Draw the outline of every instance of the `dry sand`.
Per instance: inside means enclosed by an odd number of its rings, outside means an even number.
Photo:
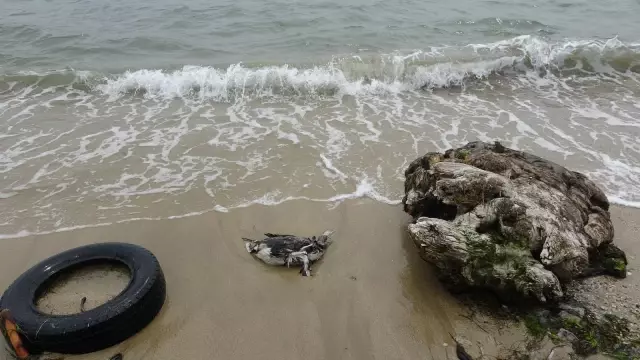
[[[214,212],[187,218],[163,221],[144,221],[37,236],[0,241],[0,289],[6,288],[18,275],[37,262],[60,251],[83,244],[110,241],[127,241],[145,246],[156,254],[165,273],[168,289],[167,302],[158,317],[138,335],[113,348],[96,353],[68,358],[105,360],[120,351],[126,359],[253,359],[333,359],[456,359],[449,332],[469,339],[472,347],[482,346],[485,353],[494,353],[496,343],[514,335],[489,331],[491,336],[462,316],[467,310],[438,284],[428,264],[420,259],[404,231],[408,219],[399,206],[387,206],[365,199],[347,201],[330,210],[324,202],[292,201],[276,206],[254,206],[225,213]],[[245,251],[241,237],[259,237],[262,232],[282,232],[309,235],[319,234],[326,229],[335,229],[334,243],[323,260],[313,268],[315,276],[308,278],[299,276],[297,270],[269,267],[254,259]],[[625,250],[633,254],[635,232],[626,232],[622,229],[634,225],[640,216],[640,210],[613,208],[612,213],[618,233],[630,239],[616,239]],[[104,288],[95,280],[87,290],[89,298],[103,296]],[[631,257],[631,272],[636,264]],[[632,276],[627,281],[634,282],[636,277]]]

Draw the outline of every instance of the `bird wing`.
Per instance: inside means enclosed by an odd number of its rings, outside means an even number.
[[[289,237],[272,237],[265,239],[264,244],[270,248],[271,248],[271,254],[277,256],[282,255],[286,255],[292,252],[298,251],[304,246],[310,243],[309,239],[292,236]]]

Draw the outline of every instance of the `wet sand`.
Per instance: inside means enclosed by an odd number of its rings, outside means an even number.
[[[640,337],[640,273],[638,269],[638,261],[640,257],[640,209],[616,207],[611,210],[615,228],[615,242],[626,254],[628,262],[627,271],[627,278],[621,279],[610,277],[604,277],[590,278],[576,283],[574,287],[575,297],[583,303],[591,305],[590,310],[598,314],[611,313],[631,320],[631,332]]]
[[[105,360],[119,351],[129,359],[455,359],[450,333],[462,335],[473,344],[482,344],[484,353],[491,354],[497,337],[510,335],[488,334],[462,316],[466,309],[439,284],[428,264],[421,260],[404,232],[404,226],[409,219],[398,206],[390,206],[364,199],[346,201],[332,210],[324,203],[293,201],[276,206],[254,206],[225,213],[214,212],[187,218],[162,221],[141,221],[39,236],[0,240],[0,289],[6,288],[18,275],[37,262],[60,251],[83,244],[108,241],[127,241],[145,246],[156,254],[164,271],[168,288],[167,302],[159,316],[140,334],[113,348],[96,353],[68,358]],[[241,237],[257,237],[264,232],[281,232],[309,235],[319,234],[327,229],[335,230],[334,243],[322,261],[313,267],[314,277],[300,277],[296,269],[269,267],[254,259],[245,251]],[[630,237],[634,235],[620,229],[640,219],[640,210],[615,208],[611,210],[619,234]],[[617,239],[627,252],[634,246],[632,240]],[[100,284],[91,283],[97,297],[101,289]]]
[[[53,281],[42,295],[36,299],[36,307],[43,313],[55,315],[68,315],[90,310],[104,304],[118,295],[125,289],[131,279],[129,269],[121,263],[109,263],[105,262],[82,267],[74,271],[64,272]]]

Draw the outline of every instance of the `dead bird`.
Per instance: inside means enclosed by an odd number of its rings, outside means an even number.
[[[261,240],[255,240],[244,238],[246,248],[248,252],[254,255],[265,263],[271,265],[287,266],[296,265],[301,266],[300,273],[304,276],[311,276],[310,268],[311,264],[320,259],[324,254],[332,241],[331,238],[333,231],[325,231],[321,236],[308,238],[291,235],[265,233],[266,238]]]

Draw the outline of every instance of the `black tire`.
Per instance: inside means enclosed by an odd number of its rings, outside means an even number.
[[[21,275],[5,292],[0,300],[0,309],[8,309],[19,329],[25,348],[31,353],[36,354],[44,351],[71,354],[79,354],[97,351],[117,344],[139,332],[153,320],[162,308],[166,295],[166,286],[163,272],[156,257],[149,251],[137,245],[122,243],[102,243],[75,248],[51,257],[36,265]],[[35,302],[57,276],[64,272],[87,265],[106,261],[122,263],[128,267],[131,275],[131,280],[125,289],[113,299],[98,307],[78,314],[60,316],[41,313],[36,307]]]

